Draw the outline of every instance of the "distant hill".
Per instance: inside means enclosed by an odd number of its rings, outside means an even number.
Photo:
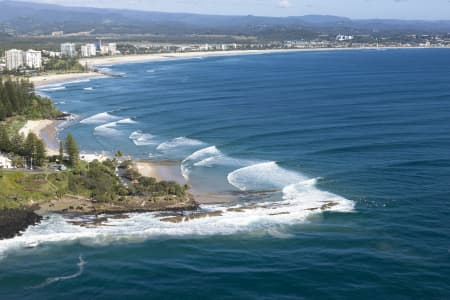
[[[367,20],[352,20],[347,18],[332,16],[312,15],[282,18],[253,16],[229,16],[155,12],[63,6],[58,5],[8,1],[0,1],[0,32],[4,28],[12,29],[18,34],[48,34],[54,31],[62,30],[67,33],[94,30],[95,34],[110,33],[181,35],[203,34],[251,35],[266,40],[274,39],[310,38],[325,34],[333,35],[340,33],[350,34],[393,33],[420,33],[425,34],[450,32],[450,21],[435,21]]]

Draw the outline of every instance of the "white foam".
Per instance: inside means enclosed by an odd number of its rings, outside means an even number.
[[[298,173],[281,168],[276,162],[264,162],[245,167],[231,172],[227,177],[229,183],[234,186],[243,191],[256,190],[254,191],[260,190],[281,189],[290,184],[307,180],[306,177]]]
[[[208,160],[210,164],[218,156],[222,156],[222,153],[214,146],[210,146],[196,151],[182,161],[181,166],[181,170],[183,177],[187,180],[189,180],[189,176],[192,168],[195,164],[200,164],[198,163],[203,162],[204,165]]]
[[[109,135],[118,135],[122,132],[121,131],[115,128],[119,124],[136,124],[136,121],[135,121],[130,118],[126,118],[126,119],[119,120],[117,121],[111,122],[95,127],[94,132],[94,134],[111,136]]]
[[[101,67],[103,68],[99,68],[99,72],[102,73],[106,73],[108,74],[112,72],[112,69],[105,66]]]
[[[170,151],[178,148],[185,147],[196,147],[204,145],[204,143],[198,140],[192,139],[185,137],[178,137],[160,144],[157,148],[157,150],[162,152],[166,151]]]
[[[87,88],[83,88],[83,90],[90,91],[94,90],[94,88],[92,87],[85,87]]]
[[[56,87],[41,88],[42,91],[54,91],[63,90],[67,88],[63,86],[62,86],[54,86]]]
[[[239,167],[247,165],[253,163],[252,161],[233,158],[226,155],[222,152],[215,146],[209,146],[196,151],[187,157],[183,160],[181,166],[181,170],[183,177],[187,180],[189,180],[189,176],[191,172],[194,168],[201,168],[199,167],[209,168],[220,165],[221,166],[235,167]]]
[[[127,119],[123,119],[116,122],[118,124],[134,124],[138,123],[130,118],[125,118]]]
[[[72,275],[47,278],[45,282],[40,285],[39,285],[34,288],[42,288],[56,282],[63,281],[67,280],[74,279],[82,275],[84,270],[85,261],[83,259],[81,255],[79,257],[79,263],[77,263],[78,269],[78,271]]]
[[[86,79],[82,79],[76,80],[68,81],[61,83],[64,85],[71,84],[82,83],[86,83],[91,81],[91,79],[87,78]]]
[[[151,134],[145,133],[144,133],[141,131],[134,131],[129,137],[134,143],[135,145],[140,146],[152,145],[156,145],[157,143],[155,140],[155,136]]]
[[[11,239],[0,241],[0,256],[6,256],[8,251],[27,248],[30,244],[37,246],[50,243],[79,241],[84,244],[93,245],[106,245],[115,241],[140,241],[151,238],[163,236],[192,236],[228,235],[246,232],[246,233],[263,230],[277,238],[290,238],[289,225],[304,223],[310,215],[320,213],[324,211],[349,212],[355,207],[353,202],[340,196],[317,189],[313,179],[289,185],[285,187],[278,201],[270,201],[249,205],[244,203],[231,207],[224,205],[201,205],[202,210],[212,212],[221,212],[221,215],[194,219],[178,223],[164,222],[162,217],[155,213],[130,214],[128,219],[110,219],[105,225],[95,228],[82,227],[68,223],[67,221],[79,221],[79,217],[72,219],[59,215],[52,215],[44,220],[38,225],[30,227],[21,236]],[[279,231],[281,225],[283,230]]]
[[[271,236],[275,238],[282,239],[287,239],[295,237],[293,234],[283,232],[278,229],[274,227],[270,227],[272,228],[268,228],[267,233]]]
[[[208,146],[210,147],[203,148],[195,152],[189,156],[184,160],[184,162],[191,161],[201,161],[208,158],[224,155],[220,152],[216,146]]]
[[[50,91],[61,90],[67,88],[64,86],[70,84],[83,83],[90,82],[90,79],[88,78],[84,79],[76,80],[62,82],[58,83],[49,84],[40,86],[36,88],[37,90],[42,91]]]
[[[84,119],[81,121],[80,122],[80,123],[85,124],[101,124],[106,122],[110,122],[119,119],[118,117],[110,114],[111,113],[106,112],[102,112]]]

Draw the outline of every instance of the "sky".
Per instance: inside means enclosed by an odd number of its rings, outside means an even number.
[[[208,14],[243,15],[280,16],[297,16],[311,14],[324,14],[349,17],[357,19],[380,18],[436,20],[450,19],[450,0],[327,0],[22,0],[24,1],[41,2],[75,6],[81,6],[119,8],[156,11],[202,13]]]

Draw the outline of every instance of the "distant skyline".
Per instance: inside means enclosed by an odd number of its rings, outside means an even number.
[[[69,6],[80,6],[110,8],[121,8],[137,10],[210,14],[241,15],[281,16],[296,16],[312,14],[344,16],[356,19],[381,18],[385,19],[434,20],[450,20],[450,0],[434,0],[430,1],[416,0],[346,0],[342,1],[336,0],[26,0],[14,0],[19,1],[57,4]]]

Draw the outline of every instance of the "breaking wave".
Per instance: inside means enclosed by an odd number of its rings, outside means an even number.
[[[205,144],[201,141],[184,137],[178,137],[168,141],[167,141],[158,145],[157,150],[160,151],[168,151],[176,149],[182,147],[195,147],[204,145]]]
[[[53,87],[41,87],[40,90],[45,92],[46,91],[54,91],[63,90],[67,88],[64,86],[55,86]]]
[[[155,141],[155,136],[151,134],[145,133],[144,133],[141,131],[134,131],[129,137],[133,142],[136,146],[156,145],[157,143],[157,141]]]
[[[210,146],[196,151],[184,159],[181,164],[181,170],[183,177],[187,180],[189,180],[189,176],[193,168],[200,167],[212,167],[216,165],[229,166],[233,166],[235,167],[244,165],[249,162],[238,159],[233,158],[226,155],[222,152],[215,146]]]
[[[98,126],[94,129],[94,134],[103,135],[117,135],[121,133],[120,130],[116,129],[117,125],[120,124],[134,124],[137,122],[130,118],[126,118],[126,119],[119,120],[117,121],[111,122]]]
[[[264,162],[241,168],[228,174],[227,179],[230,184],[243,191],[252,191],[276,189],[281,189],[290,184],[307,180],[307,178],[299,173],[281,168],[276,162]]]
[[[266,162],[243,167],[228,174],[229,183],[243,191],[270,192],[273,196],[269,198],[260,198],[256,197],[251,201],[239,201],[232,204],[201,205],[199,211],[180,213],[175,212],[162,215],[158,213],[139,213],[127,214],[128,218],[110,218],[101,225],[97,227],[88,226],[84,227],[77,225],[81,220],[90,220],[96,216],[76,217],[53,215],[45,219],[38,225],[29,227],[23,235],[9,240],[0,241],[0,256],[6,256],[9,251],[22,248],[37,247],[44,243],[69,242],[80,242],[84,244],[101,246],[120,241],[142,241],[147,239],[168,236],[173,237],[196,236],[227,235],[242,233],[264,232],[275,238],[288,239],[293,237],[288,226],[307,222],[309,216],[327,211],[342,212],[351,212],[354,208],[354,202],[343,197],[317,188],[317,179],[310,179],[300,173],[282,168],[275,162]],[[185,159],[182,165],[187,169],[197,163],[206,164],[205,160],[217,159],[218,163],[228,159],[215,145],[195,152]]]
[[[80,123],[85,124],[99,124],[107,122],[110,122],[119,119],[119,117],[109,114],[111,113],[106,112],[102,112],[84,119],[80,121]]]

